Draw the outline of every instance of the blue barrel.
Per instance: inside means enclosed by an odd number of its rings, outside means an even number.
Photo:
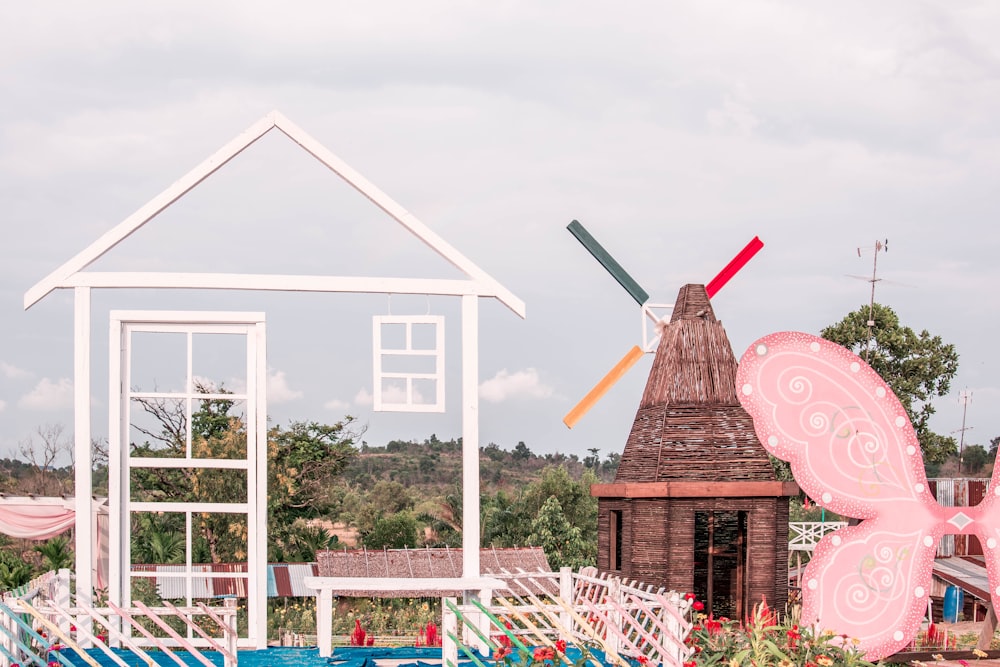
[[[964,592],[959,586],[948,586],[945,592],[943,603],[943,622],[954,623],[958,622],[960,613],[962,612],[964,604]]]

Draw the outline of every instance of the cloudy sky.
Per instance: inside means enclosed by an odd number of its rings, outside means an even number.
[[[766,247],[713,301],[738,356],[755,338],[777,330],[817,331],[868,302],[870,273],[875,239],[889,239],[889,251],[879,255],[877,300],[893,307],[906,325],[940,335],[960,352],[961,366],[951,395],[939,401],[934,427],[945,433],[961,427],[960,389],[971,391],[966,442],[985,444],[1000,433],[1000,358],[997,354],[1000,146],[1000,8],[994,2],[627,2],[299,2],[6,3],[0,37],[0,456],[9,455],[41,425],[72,424],[72,297],[60,290],[24,312],[24,292],[272,109],[281,111],[526,302],[526,321],[492,300],[481,307],[481,441],[509,449],[522,439],[536,452],[621,451],[649,368],[649,356],[570,432],[560,421],[566,412],[640,337],[638,307],[564,229],[573,218],[581,221],[658,302],[670,303],[685,282],[706,282],[756,234]],[[103,291],[94,295],[94,431],[107,435],[107,318],[111,308],[265,310],[268,319],[269,413],[274,423],[356,416],[368,442],[459,436],[458,311],[454,299],[344,295]],[[454,271],[284,137],[274,131],[91,268],[455,277]],[[449,410],[443,416],[372,413],[371,317],[392,313],[445,315]]]

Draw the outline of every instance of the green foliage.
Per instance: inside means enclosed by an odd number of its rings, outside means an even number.
[[[553,570],[567,566],[576,569],[593,563],[595,554],[583,537],[580,528],[571,524],[563,512],[558,499],[551,495],[543,504],[537,516],[531,524],[531,533],[526,540],[528,545],[542,547]]]
[[[981,470],[992,458],[985,448],[980,445],[969,445],[964,448],[961,454],[962,472],[968,474],[972,474]]]
[[[512,453],[514,459],[523,461],[532,457],[532,452],[523,441],[519,441],[515,447]]]
[[[381,517],[376,520],[371,530],[362,536],[364,547],[372,549],[392,549],[413,548],[417,546],[417,523],[411,512],[403,511],[385,517]]]
[[[34,574],[31,565],[9,551],[0,551],[0,591],[9,591],[25,584],[33,578]]]
[[[856,649],[856,640],[848,641],[848,637],[809,627],[800,627],[794,618],[787,618],[780,623],[776,612],[767,608],[766,601],[756,606],[746,621],[723,618],[716,619],[699,612],[694,618],[695,624],[687,642],[695,651],[690,660],[683,664],[698,667],[713,665],[734,667],[800,665],[813,665],[831,667],[875,667]]]
[[[891,308],[875,303],[871,317],[875,322],[868,362],[893,390],[906,410],[920,441],[926,462],[941,462],[957,450],[954,438],[939,435],[929,430],[928,421],[935,411],[930,399],[947,394],[952,380],[958,369],[958,355],[954,346],[924,330],[918,334],[908,327],[901,325],[898,316]],[[869,339],[867,323],[869,319],[869,305],[864,305],[858,310],[848,314],[843,320],[822,330],[822,337],[846,347],[864,359]]]
[[[342,472],[357,453],[354,445],[357,435],[350,429],[353,419],[349,416],[332,425],[313,422],[292,422],[286,429],[276,425],[269,433],[268,452],[268,512],[271,525],[284,522],[289,524],[298,518],[319,516],[330,507],[329,488],[337,476]]]
[[[289,526],[277,526],[269,528],[269,539],[268,559],[272,562],[316,562],[316,551],[338,548],[339,544],[339,538],[321,526],[309,525],[302,519]],[[272,531],[276,532],[272,539],[270,535]]]
[[[47,571],[73,567],[74,561],[74,554],[69,536],[60,535],[50,539],[44,543],[33,547],[35,551],[41,555],[43,568]]]

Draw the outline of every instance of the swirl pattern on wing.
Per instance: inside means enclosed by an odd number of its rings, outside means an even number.
[[[825,536],[818,546],[802,578],[805,594],[803,621],[818,623],[821,629],[829,629],[856,639],[869,656],[886,656],[903,649],[918,630],[927,602],[931,580],[931,565],[938,538],[929,529],[909,528],[900,531],[879,519],[870,519],[857,526],[847,527]]]
[[[815,500],[838,513],[857,518],[871,518],[880,513],[879,508],[902,502],[930,501],[918,440],[902,405],[881,378],[857,356],[842,347],[807,334],[785,332],[766,336],[752,345],[743,356],[737,374],[737,392],[744,407],[754,418],[755,430],[764,447],[774,455],[791,463],[796,482]]]

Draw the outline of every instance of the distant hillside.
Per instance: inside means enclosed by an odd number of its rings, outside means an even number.
[[[397,482],[425,496],[437,496],[450,492],[462,479],[462,438],[442,441],[433,434],[422,442],[393,440],[380,448],[363,443],[359,454],[342,475],[343,481],[363,487],[369,487],[379,481]],[[600,462],[594,453],[582,460],[576,455],[552,454],[536,455],[521,441],[510,452],[491,442],[480,450],[480,477],[483,493],[521,488],[538,479],[545,466],[561,465],[575,478],[579,478],[587,468],[592,469],[602,481],[612,481],[621,455],[617,452]]]

